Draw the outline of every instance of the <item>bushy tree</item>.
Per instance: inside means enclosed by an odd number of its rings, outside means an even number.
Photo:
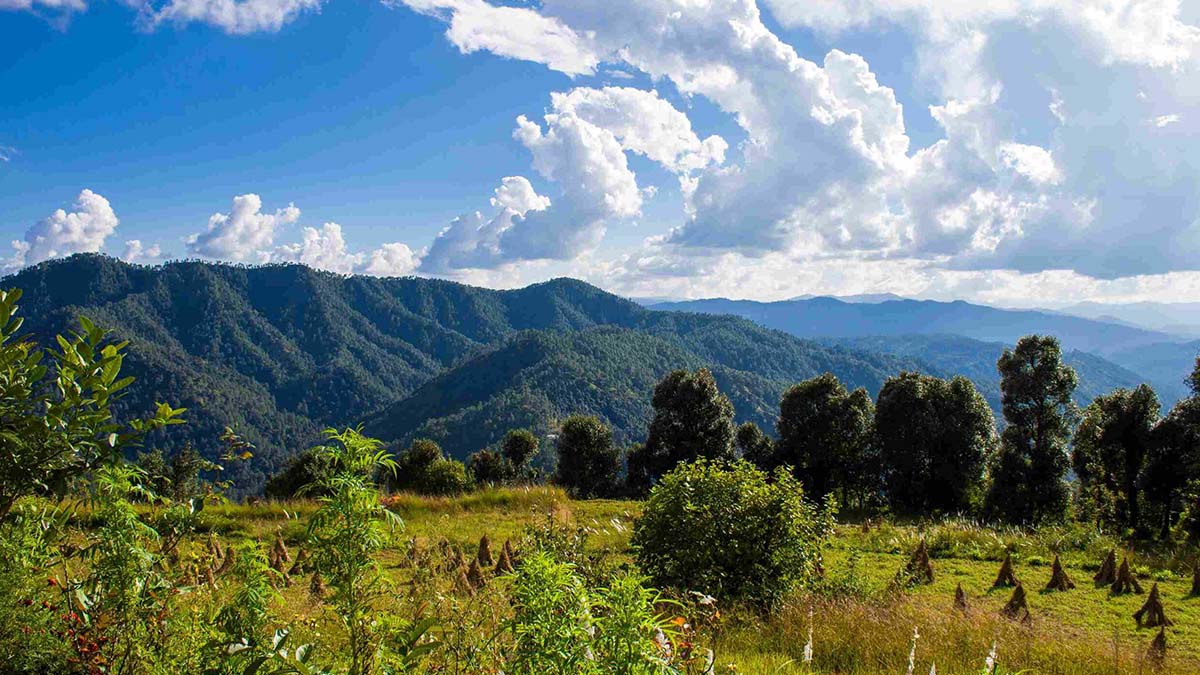
[[[1154,429],[1145,468],[1141,477],[1141,486],[1149,503],[1155,512],[1154,519],[1162,535],[1166,535],[1182,514],[1186,511],[1190,521],[1200,516],[1200,502],[1194,502],[1193,496],[1200,496],[1200,432],[1200,396],[1192,396],[1178,402],[1165,417],[1160,420]],[[1185,529],[1200,536],[1200,520],[1182,523]]]
[[[1069,465],[1068,445],[1077,412],[1071,398],[1078,384],[1075,371],[1063,363],[1060,344],[1055,337],[1031,335],[1022,338],[1013,349],[1006,349],[996,364],[1001,376],[1002,409],[1007,425],[1002,433],[1000,454],[992,473],[992,482],[988,497],[989,512],[1007,522],[1033,524],[1061,520],[1065,515],[1070,493],[1064,478]]]
[[[783,394],[776,426],[778,441],[775,445],[775,464],[790,466],[812,497],[819,500],[836,490],[842,492],[843,501],[847,501],[850,494],[861,494],[865,487],[870,452],[873,406],[869,396],[862,387],[850,392],[833,374],[827,373],[792,386]]]
[[[946,514],[967,512],[977,505],[983,490],[984,469],[996,446],[995,422],[991,410],[972,382],[960,376],[948,380],[913,372],[904,372],[887,380],[880,391],[875,409],[875,435],[885,495],[892,508],[899,512],[913,514]]]
[[[741,457],[763,470],[771,470],[777,465],[774,452],[774,443],[771,438],[766,435],[755,422],[745,422],[737,427],[735,438],[736,444]]]
[[[501,454],[511,467],[514,474],[519,476],[527,473],[529,465],[539,449],[539,442],[536,436],[528,429],[517,429],[508,431],[501,444]]]
[[[266,498],[284,500],[296,497],[304,490],[307,496],[320,497],[319,491],[327,478],[332,475],[334,468],[327,457],[309,448],[292,457],[282,469],[267,480],[264,491]]]
[[[1074,438],[1072,459],[1075,472],[1085,494],[1113,493],[1120,496],[1115,513],[1126,527],[1136,530],[1142,527],[1139,493],[1139,483],[1151,452],[1155,427],[1159,420],[1160,404],[1154,391],[1144,383],[1132,390],[1121,388],[1093,400],[1084,410]],[[1104,490],[1091,490],[1097,486]]]
[[[4,519],[19,498],[30,494],[62,491],[72,479],[137,445],[148,431],[182,422],[182,411],[160,403],[153,417],[122,422],[116,419],[112,409],[134,378],[120,377],[126,343],[110,343],[104,330],[80,316],[80,330],[67,336],[56,336],[57,349],[40,350],[29,340],[18,335],[23,321],[17,314],[21,290],[0,291],[0,520]]]
[[[485,449],[472,454],[469,458],[468,463],[469,472],[476,483],[483,485],[500,485],[508,481],[512,475],[511,466],[502,454],[493,450]]]
[[[610,496],[615,490],[618,482],[620,469],[620,451],[613,444],[612,430],[595,416],[572,415],[563,422],[557,441],[558,460],[555,481],[569,490],[573,495],[584,497]]]
[[[634,527],[632,545],[641,568],[657,586],[703,592],[724,599],[741,599],[767,606],[775,604],[790,591],[809,580],[816,571],[822,547],[832,528],[832,507],[821,510],[805,501],[800,483],[782,467],[769,475],[743,460],[728,462],[701,459],[677,466],[653,488]]]
[[[629,465],[630,483],[643,489],[648,488],[662,475],[681,462],[698,458],[723,459],[733,458],[733,406],[727,397],[719,391],[714,378],[708,369],[700,369],[693,373],[685,370],[672,371],[656,385],[652,400],[654,413],[645,446],[636,456],[631,455]]]

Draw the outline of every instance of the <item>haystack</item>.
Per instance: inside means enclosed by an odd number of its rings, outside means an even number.
[[[897,574],[897,581],[905,585],[916,584],[931,584],[934,580],[934,572],[925,540],[921,539],[917,547],[906,563]]]
[[[301,549],[297,555],[296,555],[294,563],[287,573],[290,575],[302,575],[308,570],[309,564],[309,554],[307,549]]]
[[[1093,577],[1094,581],[1097,586],[1111,586],[1116,580],[1117,568],[1115,556],[1115,550],[1110,550],[1101,565],[1098,571]]]
[[[1200,596],[1200,561],[1193,567],[1193,573],[1192,586],[1190,594],[1193,596]]]
[[[1110,591],[1113,595],[1117,595],[1132,592],[1142,594],[1143,590],[1136,578],[1132,573],[1130,569],[1127,556],[1126,555],[1117,571],[1116,578],[1111,587]]]
[[[508,554],[508,548],[502,548],[494,569],[494,573],[497,575],[507,574],[512,572],[514,568],[511,560]]]
[[[955,593],[954,608],[962,612],[967,612],[969,608],[966,595],[960,583],[956,587]]]
[[[998,575],[992,586],[993,589],[997,588],[1020,587],[1020,582],[1015,576],[1011,553],[1006,553],[1006,556],[999,571]]]
[[[292,557],[280,533],[277,530],[274,545],[282,562],[292,562]]]
[[[1075,584],[1066,573],[1062,566],[1058,555],[1056,555],[1053,562],[1051,578],[1045,589],[1047,591],[1067,591],[1075,588]]]
[[[1172,622],[1165,616],[1164,608],[1160,598],[1157,583],[1154,583],[1145,604],[1133,615],[1139,628],[1144,627],[1162,627],[1171,626]]]
[[[485,534],[481,537],[478,548],[477,559],[480,566],[489,567],[494,564],[489,537]]]
[[[310,595],[318,599],[323,598],[326,591],[326,586],[319,572],[314,571],[311,578],[309,590]]]
[[[477,590],[485,585],[487,582],[478,560],[473,560],[470,565],[466,574],[467,580],[473,590]]]
[[[1167,645],[1165,631],[1165,627],[1160,627],[1160,630],[1149,646],[1147,653],[1147,659],[1154,668],[1158,669],[1162,667],[1166,659]]]
[[[1024,623],[1030,622],[1031,618],[1026,599],[1026,594],[1022,585],[1018,582],[1009,601],[1001,611],[1002,615],[1013,620],[1019,620]]]

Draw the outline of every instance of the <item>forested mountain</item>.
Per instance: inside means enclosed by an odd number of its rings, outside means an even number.
[[[254,461],[237,469],[237,481],[253,490],[285,457],[315,440],[323,426],[353,424],[412,393],[438,375],[467,377],[483,403],[495,397],[497,407],[516,400],[502,370],[488,372],[521,348],[521,340],[507,341],[521,331],[574,332],[598,326],[625,328],[621,338],[600,339],[602,332],[573,339],[542,337],[542,350],[553,355],[536,372],[512,371],[540,390],[513,409],[523,410],[541,397],[554,405],[545,411],[569,411],[580,387],[590,392],[589,410],[610,411],[625,438],[638,433],[655,378],[671,365],[713,365],[742,406],[769,405],[783,382],[829,370],[853,384],[876,388],[885,376],[908,364],[889,356],[870,355],[805,342],[737,318],[655,312],[581,282],[564,278],[508,292],[476,288],[448,281],[413,278],[344,277],[296,265],[249,267],[189,261],[144,268],[99,255],[79,255],[34,266],[0,281],[4,287],[22,287],[25,329],[41,342],[71,327],[84,314],[131,344],[126,369],[138,379],[122,406],[143,413],[157,400],[189,408],[188,424],[153,440],[169,448],[188,441],[211,456],[224,425],[232,426],[258,447]],[[504,431],[496,428],[494,434],[476,434],[464,448],[449,448],[461,457]],[[432,408],[429,429],[460,408]],[[604,392],[597,377],[625,383]],[[478,417],[502,419],[504,407]],[[642,349],[660,350],[662,358],[647,358]],[[493,392],[484,391],[482,382],[496,382]]]
[[[927,364],[937,374],[960,374],[972,380],[1000,419],[1000,378],[996,365],[998,359],[1008,345],[996,342],[986,342],[955,335],[907,335],[903,336],[878,336],[858,338],[826,339],[821,342],[864,351],[891,354]],[[1096,355],[1076,350],[1066,350],[1063,355],[1064,362],[1075,369],[1079,377],[1079,385],[1075,393],[1075,401],[1082,407],[1098,396],[1119,387],[1132,388],[1148,380],[1143,376]],[[1173,388],[1158,392],[1164,400],[1164,408],[1182,396],[1184,387],[1181,382]]]
[[[607,326],[572,332],[527,332],[444,373],[368,420],[365,433],[391,441],[422,437],[433,438],[458,457],[489,444],[513,427],[530,427],[540,435],[551,431],[552,423],[572,413],[595,414],[613,427],[616,441],[626,443],[643,440],[651,417],[650,396],[658,380],[672,369],[710,367],[721,390],[732,399],[738,421],[753,421],[772,431],[783,391],[794,382],[832,371],[844,381],[876,393],[886,378],[902,369],[921,367],[913,360],[868,354],[837,346],[824,348],[742,322],[714,324],[700,315],[651,315],[640,330]]]
[[[1055,335],[1068,348],[1104,355],[1141,346],[1171,340],[1169,335],[1131,326],[1042,311],[1000,309],[961,301],[949,302],[898,300],[874,303],[849,302],[827,297],[775,302],[715,299],[654,304],[653,309],[736,315],[750,319],[761,325],[804,338],[831,337],[860,337],[884,335],[951,334],[988,342],[1012,344],[1024,335],[1035,333]]]

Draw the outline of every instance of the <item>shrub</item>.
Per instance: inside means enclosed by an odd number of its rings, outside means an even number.
[[[612,445],[612,430],[595,416],[573,415],[564,421],[557,444],[558,462],[555,480],[576,496],[585,498],[599,496],[608,496],[615,492],[620,470],[620,451]]]
[[[425,472],[421,480],[414,487],[416,491],[424,495],[441,496],[450,496],[460,494],[467,491],[471,488],[471,482],[464,464],[458,460],[442,459],[431,464]]]
[[[636,521],[632,544],[641,567],[656,585],[700,592],[719,597],[746,600],[765,607],[773,606],[789,591],[809,580],[815,571],[824,542],[832,530],[833,502],[821,510],[803,500],[800,483],[783,467],[768,475],[742,459],[727,463],[701,460],[681,465],[663,477],[650,494],[641,517]]]

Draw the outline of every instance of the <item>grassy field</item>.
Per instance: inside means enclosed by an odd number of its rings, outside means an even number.
[[[998,531],[959,521],[928,526],[882,524],[867,528],[854,524],[840,525],[825,558],[826,579],[821,587],[796,594],[768,618],[738,607],[720,607],[719,613],[690,610],[698,641],[715,649],[719,672],[764,673],[905,673],[916,628],[914,672],[980,673],[994,644],[1000,673],[1150,673],[1145,653],[1157,630],[1138,629],[1132,617],[1147,595],[1110,596],[1107,588],[1096,588],[1090,579],[1102,558],[1116,543],[1103,536],[1076,529],[1048,529],[1033,533]],[[481,631],[497,616],[497,597],[485,593],[469,600],[456,599],[446,580],[436,579],[436,557],[412,559],[409,549],[433,551],[443,539],[470,559],[484,533],[499,547],[504,540],[519,541],[526,529],[552,522],[584,533],[587,553],[609,565],[630,564],[629,538],[640,504],[622,501],[573,501],[554,488],[490,490],[451,500],[396,496],[389,503],[406,524],[383,558],[399,599],[469,631],[473,620]],[[1200,598],[1188,597],[1192,583],[1184,560],[1148,553],[1131,557],[1146,590],[1157,581],[1172,627],[1167,630],[1169,656],[1163,672],[1200,673]],[[306,518],[316,507],[309,502],[216,506],[205,510],[203,523],[225,542],[248,538],[270,542],[278,531],[292,548],[301,547]],[[990,590],[1006,550],[1013,553],[1017,576],[1027,588],[1031,622],[1013,622],[999,615],[1012,590]],[[285,589],[282,618],[320,638],[329,619],[309,597],[304,583]],[[929,543],[936,575],[933,584],[898,591],[891,582],[921,537]],[[1067,592],[1043,592],[1056,549],[1078,588]],[[953,608],[954,592],[960,582],[970,601],[966,614]],[[803,662],[811,625],[813,661]],[[419,583],[429,584],[433,591],[417,593]]]

